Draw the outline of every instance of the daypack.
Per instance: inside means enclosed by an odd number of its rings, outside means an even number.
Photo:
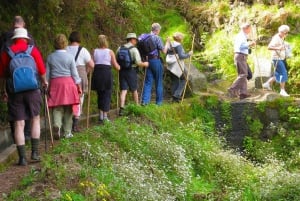
[[[146,34],[141,34],[138,38],[138,42],[137,47],[142,57],[144,57],[146,56],[157,48],[155,43],[154,42],[152,38],[152,34],[150,34],[144,33]]]
[[[130,52],[130,49],[134,47],[135,46],[132,46],[128,48],[124,46],[121,46],[119,49],[118,53],[117,54],[117,61],[121,67],[121,69],[127,69],[131,68],[133,63]]]
[[[37,69],[35,61],[31,54],[33,47],[32,45],[28,45],[27,51],[23,51],[15,53],[8,46],[7,51],[8,55],[12,58],[9,64],[9,72],[10,76],[7,83],[9,92],[14,93],[37,89],[39,88],[39,85],[37,77]]]

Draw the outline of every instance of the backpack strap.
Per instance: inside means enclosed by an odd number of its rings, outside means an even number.
[[[75,62],[76,62],[80,52],[82,48],[82,46],[79,46],[75,57]]]
[[[11,49],[10,47],[6,47],[7,52],[10,57],[12,58],[16,55],[15,54]]]
[[[31,55],[31,53],[33,49],[34,46],[32,45],[28,45],[28,47],[26,51],[27,54]]]

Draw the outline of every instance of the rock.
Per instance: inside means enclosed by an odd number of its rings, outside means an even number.
[[[191,63],[189,77],[190,83],[190,85],[192,89],[195,94],[199,94],[202,91],[207,91],[207,81],[206,76],[202,73],[192,64]],[[186,64],[186,65],[188,69],[188,64]]]

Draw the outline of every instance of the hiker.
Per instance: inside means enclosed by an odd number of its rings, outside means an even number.
[[[53,119],[53,123],[54,139],[59,140],[63,135],[65,138],[69,138],[73,137],[72,130],[72,120],[73,114],[78,114],[79,105],[80,103],[80,95],[82,94],[81,83],[81,79],[78,74],[75,62],[74,56],[67,52],[66,49],[68,42],[66,36],[63,34],[57,34],[54,40],[54,45],[55,51],[48,56],[46,64],[47,68],[47,78],[49,81],[48,102],[48,106],[52,109]]]
[[[285,83],[287,82],[288,78],[287,66],[286,59],[287,57],[286,52],[287,46],[284,41],[285,38],[290,30],[289,26],[287,25],[281,25],[278,29],[278,33],[273,36],[268,46],[268,49],[271,50],[272,54],[272,60],[273,64],[275,67],[275,71],[273,76],[267,80],[268,81],[262,84],[263,88],[265,88],[269,90],[271,90],[271,86],[274,81],[280,83],[280,95],[286,97],[290,95],[286,92],[285,87]]]
[[[80,97],[80,103],[78,111],[78,113],[74,115],[73,119],[72,130],[74,132],[80,132],[79,125],[78,127],[80,115],[82,114],[82,112],[85,94],[89,93],[88,92],[88,79],[87,75],[88,73],[93,71],[94,65],[94,61],[93,61],[89,52],[85,47],[80,46],[81,40],[80,32],[74,31],[69,35],[69,41],[70,43],[68,47],[67,45],[67,52],[68,52],[74,56],[77,69],[80,79],[81,77],[81,82],[82,94]]]
[[[186,83],[187,82],[186,77],[187,74],[185,66],[184,59],[189,58],[193,53],[191,50],[189,53],[185,53],[185,52],[181,43],[183,39],[184,35],[179,32],[177,32],[173,34],[173,39],[174,41],[170,43],[170,47],[168,48],[166,61],[168,66],[168,69],[171,73],[171,77],[172,83],[171,87],[172,99],[173,102],[178,102],[181,100],[183,91]],[[169,62],[168,60],[169,56],[171,58]]]
[[[167,52],[168,45],[169,41],[169,38],[167,38],[166,45],[164,46],[162,39],[158,36],[160,32],[161,28],[160,24],[158,23],[153,23],[151,29],[151,31],[152,39],[156,47],[156,49],[151,52],[147,55],[147,57],[149,64],[148,68],[146,68],[144,85],[142,97],[142,105],[146,105],[150,103],[151,97],[151,92],[153,81],[153,79],[155,83],[156,97],[156,103],[157,105],[161,105],[163,101],[163,72],[164,70],[163,65],[160,58],[160,51],[164,53],[165,55]]]
[[[128,88],[132,93],[135,104],[139,104],[137,88],[137,84],[138,80],[137,75],[137,67],[148,67],[149,63],[147,62],[142,62],[140,54],[138,50],[135,46],[137,45],[138,39],[135,33],[128,33],[126,37],[127,43],[117,49],[117,60],[121,68],[119,72],[120,93],[120,107],[119,114],[120,116],[124,115],[124,109],[127,92]],[[130,61],[123,61],[127,59],[124,58],[129,58]],[[125,63],[129,63],[128,67],[125,67],[128,65]],[[128,54],[129,53],[128,57],[126,54]]]
[[[25,22],[22,16],[15,16],[12,24],[12,28],[8,31],[1,34],[1,43],[0,48],[1,46],[1,52],[6,50],[13,42],[12,38],[14,33],[14,29],[19,28],[25,28]],[[28,118],[28,120],[25,120],[25,125],[24,130],[25,140],[28,141],[30,140],[31,136],[31,122]],[[28,38],[29,36],[30,40],[28,40],[28,44],[31,45],[35,45],[35,43],[31,34],[29,32],[28,34]],[[12,135],[13,137],[14,135],[14,123],[15,122],[11,121],[9,122]],[[3,89],[4,92],[6,91],[5,86],[6,85],[4,81],[1,82]],[[5,97],[8,95],[5,92],[4,96]]]
[[[235,38],[234,43],[234,63],[237,69],[238,76],[229,89],[228,87],[228,92],[231,97],[239,97],[240,99],[241,100],[250,97],[251,95],[247,93],[247,82],[248,70],[247,57],[249,53],[250,47],[254,46],[255,45],[255,41],[247,41],[247,37],[248,35],[251,31],[251,26],[249,23],[245,23],[241,25],[241,30],[237,35]]]
[[[92,90],[95,90],[97,94],[97,100],[99,112],[99,122],[101,123],[109,121],[108,114],[110,107],[111,98],[113,86],[113,79],[111,70],[112,66],[117,70],[120,71],[120,66],[117,62],[114,52],[109,48],[108,40],[106,35],[98,35],[98,48],[95,49],[93,53],[93,58],[95,65],[94,71],[92,77]]]
[[[25,120],[30,119],[31,121],[31,148],[32,150],[31,155],[31,159],[35,161],[40,160],[39,154],[40,126],[40,111],[42,102],[42,98],[40,89],[36,88],[32,90],[24,91],[17,93],[13,90],[13,86],[8,80],[6,85],[8,96],[8,108],[9,120],[14,122],[14,133],[15,141],[17,148],[19,159],[18,165],[22,166],[27,164],[25,146],[24,128]],[[14,43],[9,47],[13,53],[26,51],[29,47],[28,42],[30,39],[28,36],[27,30],[24,28],[16,28],[12,38]],[[46,71],[42,56],[40,52],[34,45],[31,52],[31,56],[32,56],[36,65],[36,70],[40,77],[42,86],[45,88],[47,88],[48,83],[46,79]],[[0,77],[4,77],[7,79],[12,80],[13,79],[8,71],[11,59],[7,52],[3,51],[1,54],[0,73]],[[34,76],[32,79],[36,79]]]

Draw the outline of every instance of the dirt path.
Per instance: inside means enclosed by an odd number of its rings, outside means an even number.
[[[18,158],[15,153],[15,155],[4,171],[0,173],[0,200],[4,200],[3,199],[4,196],[9,194],[12,190],[17,189],[23,177],[30,173],[30,171],[40,171],[41,167],[41,163],[39,162],[33,162],[29,160],[27,161],[29,165],[25,166],[18,166],[17,163]],[[45,142],[42,138],[39,148],[39,150],[41,155],[45,153]],[[26,145],[27,159],[31,159],[30,158],[31,151],[30,146]],[[50,141],[47,141],[47,149],[48,151],[52,148],[49,147],[51,143]],[[57,143],[59,142],[54,142]]]

